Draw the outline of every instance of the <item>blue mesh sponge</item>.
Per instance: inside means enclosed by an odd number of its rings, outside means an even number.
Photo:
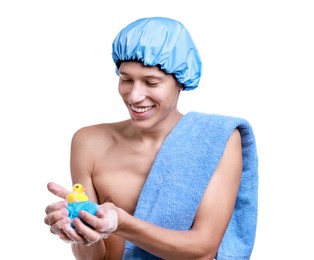
[[[202,71],[202,62],[198,51],[187,29],[179,22],[175,20],[163,17],[150,17],[137,20],[128,25],[119,32],[112,44],[112,56],[113,60],[116,65],[116,71],[117,75],[121,62],[131,60],[141,61],[145,66],[153,66],[160,65],[161,69],[170,74],[174,74],[177,80],[183,85],[185,90],[191,90],[196,88],[199,83]]]
[[[84,201],[82,202],[78,202],[68,203],[67,209],[69,213],[69,217],[71,220],[72,221],[75,217],[79,217],[79,212],[82,210],[84,210],[90,213],[91,214],[96,216],[96,212],[99,206],[99,205],[93,202],[89,201]],[[91,226],[82,220],[85,224],[91,227]],[[71,224],[73,228],[75,228],[73,224]]]

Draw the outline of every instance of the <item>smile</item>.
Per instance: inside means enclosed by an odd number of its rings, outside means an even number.
[[[142,107],[136,107],[131,105],[130,108],[131,106],[131,110],[136,111],[134,112],[141,113],[146,112],[152,109],[153,107],[154,106]]]

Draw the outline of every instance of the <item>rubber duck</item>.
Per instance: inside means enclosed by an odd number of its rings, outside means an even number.
[[[85,193],[85,188],[82,184],[78,183],[77,183],[73,185],[73,192],[68,194],[66,198],[66,201],[70,203],[77,202],[81,202],[88,201],[88,197]]]
[[[78,183],[77,183],[72,186],[73,191],[66,196],[66,200],[68,204],[67,208],[69,213],[69,217],[71,220],[71,225],[75,230],[75,227],[72,221],[74,218],[79,217],[79,211],[84,210],[95,216],[97,215],[97,210],[99,206],[97,203],[91,201],[90,202],[88,197],[85,193],[85,188],[82,184]],[[82,219],[81,219],[83,223],[90,227],[90,228],[94,228],[92,226],[87,223]]]

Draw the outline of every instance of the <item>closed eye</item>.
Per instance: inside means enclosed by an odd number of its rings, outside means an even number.
[[[147,86],[153,87],[157,87],[159,83],[160,82],[153,82],[147,81],[145,82]]]
[[[124,79],[120,77],[120,82],[123,83],[131,83],[134,82],[130,79]]]

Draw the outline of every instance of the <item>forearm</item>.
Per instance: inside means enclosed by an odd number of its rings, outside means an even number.
[[[100,241],[90,246],[85,246],[77,244],[72,244],[72,251],[74,255],[76,260],[104,260],[105,258],[106,252],[105,245],[103,241]]]
[[[196,230],[184,231],[173,230],[161,228],[131,216],[128,216],[126,222],[123,223],[115,233],[116,234],[135,244],[146,251],[164,259],[173,259],[171,260],[180,259],[212,259],[215,255],[217,250],[208,240],[208,236],[204,237],[204,232],[200,232]]]

